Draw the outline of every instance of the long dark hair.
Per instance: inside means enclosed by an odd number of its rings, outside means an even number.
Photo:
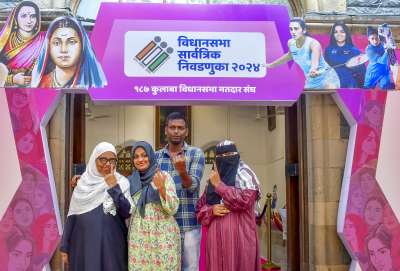
[[[337,44],[336,40],[334,36],[336,26],[341,26],[346,36],[345,41],[345,45],[349,45],[353,46],[353,44],[350,30],[344,22],[335,22],[332,27],[330,31],[330,42],[329,46],[334,46]]]

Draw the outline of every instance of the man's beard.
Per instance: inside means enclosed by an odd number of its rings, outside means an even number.
[[[177,145],[175,146],[183,144],[184,139],[179,140],[179,141],[172,139],[170,139],[169,142],[171,145]]]

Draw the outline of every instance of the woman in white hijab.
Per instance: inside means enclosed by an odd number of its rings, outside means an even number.
[[[68,264],[70,271],[127,271],[127,228],[124,220],[131,215],[131,202],[129,182],[126,178],[115,171],[117,160],[116,151],[113,145],[109,143],[103,142],[96,146],[91,155],[86,169],[73,192],[60,248],[64,262]]]

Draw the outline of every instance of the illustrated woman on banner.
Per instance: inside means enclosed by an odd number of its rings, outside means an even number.
[[[382,271],[394,271],[393,262],[393,258],[391,248],[392,236],[384,230],[384,226],[380,225],[366,237],[366,249],[369,257],[370,263],[370,268],[367,270]]]
[[[356,181],[352,181],[350,185],[349,196],[349,202],[347,206],[348,213],[354,213],[360,215],[363,213],[363,210],[366,200],[365,196],[362,189],[361,190],[360,184]]]
[[[74,17],[64,16],[54,20],[51,24],[46,34],[45,40],[36,65],[33,70],[32,75],[32,87],[55,88],[77,88],[102,87],[107,84],[102,68],[96,59],[88,37],[84,29]]]
[[[31,73],[34,66],[44,39],[44,33],[40,33],[40,12],[39,8],[35,3],[28,1],[23,1],[14,8],[6,22],[0,34],[0,86],[19,86],[26,87],[30,85],[31,81]]]
[[[364,219],[369,228],[372,228],[382,223],[383,223],[383,215],[384,207],[385,203],[384,200],[379,197],[372,197],[367,200],[364,211]]]
[[[55,215],[51,213],[47,213],[42,215],[37,218],[33,226],[32,230],[32,234],[35,239],[35,254],[33,260],[33,264],[36,270],[42,270],[43,266],[47,263],[47,261],[53,253],[57,246],[60,235],[59,234]]]
[[[32,228],[32,224],[34,220],[34,213],[33,208],[30,202],[26,199],[21,198],[19,199],[15,199],[12,204],[12,209],[16,227],[18,231],[22,234],[26,234],[30,235],[31,233]]]
[[[374,196],[380,196],[381,192],[375,179],[375,169],[370,167],[365,166],[359,169],[351,176],[351,188],[353,187],[352,186],[356,186],[360,188],[364,197],[365,197],[364,203],[367,198]]]
[[[325,50],[325,59],[328,64],[333,67],[339,77],[340,81],[340,88],[363,88],[364,80],[366,69],[363,64],[352,67],[347,67],[346,64],[349,60],[361,54],[360,50],[354,46],[352,40],[351,33],[348,27],[342,22],[336,22],[332,27],[330,34],[330,41],[329,45]]]
[[[15,134],[15,139],[17,152],[21,162],[25,165],[30,165],[38,175],[34,177],[40,177],[33,180],[31,179],[33,175],[29,176],[25,176],[23,171],[23,177],[27,177],[27,181],[23,180],[19,189],[24,197],[29,199],[33,196],[29,191],[33,189],[32,182],[46,181],[46,177],[39,172],[46,172],[47,168],[44,156],[44,150],[42,144],[42,139],[40,133],[35,134],[30,131],[22,131]]]
[[[354,161],[355,165],[352,170],[356,170],[364,165],[372,166],[372,167],[376,166],[379,148],[378,144],[380,139],[376,132],[371,128],[365,125],[360,125],[357,129],[358,135],[356,139],[354,157]]]
[[[32,271],[32,259],[34,252],[34,242],[28,237],[24,235],[14,234],[15,235],[10,235],[6,242],[8,250],[8,260],[7,267],[6,271]]]
[[[370,100],[365,106],[365,110],[363,110],[363,116],[362,120],[361,125],[366,125],[371,128],[378,134],[380,134],[382,126],[384,109],[384,105],[381,103],[375,100]]]
[[[11,208],[8,208],[2,218],[0,222],[0,261],[3,265],[5,262],[1,260],[3,259],[7,259],[8,251],[6,244],[6,241],[8,237],[14,234],[16,230],[15,227],[15,222],[13,213]],[[1,268],[0,266],[0,270],[2,270]]]
[[[363,254],[365,245],[364,240],[368,233],[368,227],[363,218],[356,214],[350,213],[346,215],[343,233],[345,238],[348,242],[356,256],[360,259],[362,254]]]
[[[40,124],[39,114],[37,108],[37,104],[32,94],[32,90],[27,88],[14,88],[7,96],[9,107],[10,114],[13,130],[15,134],[29,133],[32,135],[38,135],[39,128]]]
[[[35,217],[36,217],[49,212],[52,210],[51,197],[51,193],[49,185],[47,183],[41,182],[36,185],[32,194],[32,206],[34,209]]]
[[[38,170],[29,165],[24,165],[21,167],[22,177],[22,181],[18,189],[18,195],[22,196],[23,198],[31,200],[33,197],[36,185],[39,183],[39,175]]]
[[[302,69],[306,77],[305,88],[308,89],[335,89],[340,87],[340,82],[335,70],[328,65],[324,59],[320,43],[315,39],[310,37],[307,32],[306,25],[303,19],[299,18],[295,18],[290,21],[289,27],[292,38],[288,42],[289,51],[278,59],[266,65],[267,68],[272,68],[285,63],[293,59]]]

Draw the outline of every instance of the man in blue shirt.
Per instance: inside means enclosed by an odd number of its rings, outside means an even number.
[[[173,112],[167,116],[165,123],[165,133],[168,144],[162,149],[156,152],[156,157],[159,164],[160,170],[168,172],[174,180],[177,194],[180,200],[180,204],[175,217],[181,231],[182,243],[182,249],[183,271],[198,271],[199,265],[200,243],[201,232],[200,225],[197,221],[195,212],[195,208],[199,195],[200,183],[204,170],[205,160],[203,150],[189,145],[184,141],[188,134],[187,122],[184,116],[178,112]]]

